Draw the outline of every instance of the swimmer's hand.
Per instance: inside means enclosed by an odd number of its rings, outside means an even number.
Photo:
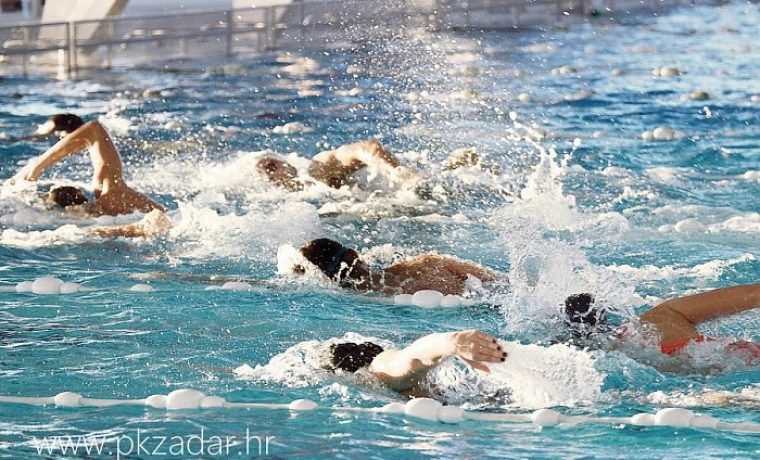
[[[505,361],[507,353],[503,351],[497,340],[493,337],[478,330],[465,330],[452,333],[451,339],[454,350],[453,354],[461,359],[472,368],[488,373],[490,373],[490,369],[483,363],[492,362],[497,363]]]
[[[13,176],[7,181],[11,185],[25,181],[34,181],[38,180],[40,174],[37,170],[38,161],[37,158],[32,158]]]

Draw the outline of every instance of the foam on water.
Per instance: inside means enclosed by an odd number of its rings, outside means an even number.
[[[568,174],[568,166],[569,156],[565,156],[560,163],[556,150],[552,148],[547,149],[534,141],[536,137],[541,137],[540,133],[536,134],[534,129],[515,122],[516,132],[523,132],[538,152],[538,162],[527,177],[525,185],[519,193],[519,198],[495,211],[492,220],[496,226],[502,226],[505,221],[525,220],[550,230],[575,230],[596,228],[609,229],[613,231],[623,231],[629,229],[629,223],[623,215],[615,212],[596,214],[581,210],[577,207],[575,197],[563,192],[562,178]]]
[[[690,391],[684,392],[678,391],[672,392],[656,391],[646,395],[644,399],[649,403],[658,405],[682,407],[722,407],[729,406],[750,408],[755,409],[760,408],[760,388],[755,384],[737,391],[715,390]]]
[[[21,232],[14,229],[4,229],[0,235],[0,243],[7,246],[29,248],[35,248],[60,245],[75,244],[80,243],[90,238],[94,239],[94,237],[87,237],[86,230],[72,224],[65,224],[53,230],[48,230]]]
[[[508,354],[507,360],[501,364],[488,363],[491,373],[475,371],[453,362],[447,363],[432,372],[430,379],[431,383],[445,400],[455,404],[466,402],[477,405],[492,404],[529,408],[536,408],[556,406],[571,406],[593,404],[601,396],[605,375],[594,368],[594,359],[590,353],[559,344],[546,347],[501,341],[501,345]]]
[[[593,403],[601,394],[604,375],[594,368],[594,360],[588,352],[576,350],[560,344],[546,348],[535,345],[524,345],[514,342],[502,342],[502,347],[510,354],[505,364],[489,364],[490,374],[473,370],[452,359],[430,373],[429,384],[437,396],[452,404],[501,405],[529,408],[537,408],[561,405],[572,406]],[[253,367],[245,364],[235,369],[235,374],[241,378],[262,382],[275,382],[294,387],[323,385],[334,379],[336,374],[329,371],[329,346],[334,343],[349,342],[359,343],[369,341],[378,344],[386,349],[393,348],[390,342],[372,337],[366,337],[353,333],[348,333],[340,338],[332,338],[325,341],[309,341],[300,343],[275,356],[266,364]],[[366,372],[360,371],[355,374],[339,372],[340,377],[371,384],[373,380]]]
[[[635,288],[631,281],[604,267],[593,265],[581,248],[568,243],[544,237],[544,232],[561,230],[584,231],[590,230],[619,233],[630,228],[627,219],[619,213],[596,213],[578,210],[575,198],[563,192],[562,178],[568,173],[568,157],[558,164],[556,150],[544,148],[531,140],[532,145],[538,150],[538,162],[529,175],[517,199],[495,211],[490,223],[499,232],[510,261],[509,289],[490,295],[490,300],[501,308],[506,318],[505,333],[540,339],[557,335],[562,329],[561,308],[567,295],[585,292],[593,293],[598,305],[603,305],[625,318],[634,318],[632,307],[640,304],[642,300],[635,292]],[[516,131],[525,133],[528,139],[536,136],[529,128],[515,121]]]
[[[328,370],[330,366],[329,349],[331,344],[346,342],[360,343],[365,342],[371,342],[379,345],[385,349],[392,348],[392,342],[374,337],[369,337],[350,332],[341,337],[335,337],[322,341],[313,340],[296,344],[279,354],[271,358],[267,364],[258,364],[253,367],[246,364],[237,367],[234,371],[239,378],[248,379],[261,382],[275,382],[291,387],[300,387],[320,385],[334,378],[336,374]],[[341,376],[348,377],[350,374],[340,372]],[[359,377],[365,380],[369,376],[365,375]]]
[[[613,271],[624,275],[632,281],[669,280],[692,278],[694,282],[702,284],[710,280],[715,280],[719,278],[725,270],[735,265],[757,260],[754,255],[747,253],[739,257],[725,260],[713,260],[690,267],[679,267],[671,265],[660,267],[649,264],[638,267],[634,267],[626,264],[608,266],[607,268]]]
[[[255,208],[244,214],[228,213],[221,213],[206,207],[199,208],[191,204],[179,203],[179,216],[171,230],[168,237],[173,246],[173,250],[178,256],[190,258],[219,257],[245,258],[262,261],[274,261],[278,246],[291,241],[305,242],[318,232],[319,220],[316,210],[313,206],[302,202],[292,202],[276,206],[272,209]]]

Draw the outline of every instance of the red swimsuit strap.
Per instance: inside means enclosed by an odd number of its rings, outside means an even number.
[[[725,350],[743,361],[749,366],[756,366],[760,364],[760,343],[744,341],[738,341],[726,345]],[[662,343],[660,347],[662,352],[669,355],[681,350],[687,346],[692,342],[699,343],[707,341],[716,341],[712,338],[702,336],[698,336],[694,338],[689,338],[673,342],[666,343]]]
[[[696,337],[692,338],[688,338],[673,342],[665,343],[661,343],[660,347],[662,352],[666,354],[672,354],[683,349],[692,342],[700,343],[709,340],[715,340],[700,335]]]

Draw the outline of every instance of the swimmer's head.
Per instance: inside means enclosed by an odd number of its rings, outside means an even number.
[[[82,190],[76,187],[70,186],[61,186],[53,188],[49,191],[47,199],[49,202],[54,203],[64,208],[74,205],[81,205],[87,203],[88,199]]]
[[[598,332],[606,332],[609,328],[607,320],[607,315],[605,309],[595,305],[594,295],[587,293],[569,295],[565,300],[563,310],[565,323],[569,326],[570,331],[575,339],[586,339]]]
[[[298,173],[295,167],[284,161],[273,157],[265,157],[258,161],[256,168],[259,173],[267,177],[269,181],[292,191],[303,190],[303,184],[297,180]]]
[[[61,136],[64,136],[74,131],[83,125],[84,123],[82,119],[76,115],[68,113],[56,114],[49,117],[46,122],[39,126],[35,134],[42,136],[46,136],[54,134]]]
[[[309,242],[300,249],[301,254],[310,262],[316,266],[329,278],[340,283],[342,287],[367,288],[369,280],[369,272],[366,266],[359,257],[358,253],[354,250],[345,246],[338,242],[327,238],[321,238]]]
[[[350,372],[355,372],[361,368],[369,366],[375,357],[384,351],[382,347],[371,342],[367,342],[359,344],[350,342],[345,343],[340,343],[331,345],[330,350],[330,360],[332,370],[339,369]]]
[[[606,312],[594,305],[595,300],[592,294],[586,293],[569,295],[565,300],[564,305],[564,311],[567,321],[574,324],[582,324],[590,326],[595,326],[606,321]]]

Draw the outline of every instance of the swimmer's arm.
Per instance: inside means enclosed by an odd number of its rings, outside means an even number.
[[[389,166],[394,168],[399,166],[399,162],[393,154],[382,146],[379,141],[373,139],[367,141],[346,145],[334,151],[335,157],[344,164],[348,165],[356,163],[361,163],[364,165]]]
[[[467,277],[467,275],[473,276],[483,282],[492,282],[505,277],[497,272],[489,268],[473,262],[465,261],[459,261],[461,264],[463,276]]]
[[[134,223],[116,226],[110,226],[92,227],[86,232],[91,235],[108,238],[122,237],[133,238],[151,238],[168,233],[172,226],[171,222],[165,214],[157,209],[147,214],[139,221]]]
[[[369,140],[363,142],[355,143],[342,146],[335,150],[321,152],[313,158],[313,161],[328,164],[332,161],[336,161],[340,163],[343,168],[353,172],[367,165],[378,165],[396,167],[399,165],[398,160],[376,140]]]
[[[111,139],[107,132],[100,123],[93,121],[85,124],[62,139],[40,156],[30,160],[29,165],[20,171],[17,178],[33,181],[37,181],[47,168],[67,157],[91,146],[93,147],[92,161],[96,178],[121,178],[122,173],[121,162]]]
[[[388,350],[375,357],[369,370],[381,380],[394,386],[403,386],[417,384],[418,380],[448,357],[457,356],[473,368],[486,372],[491,370],[483,363],[490,362],[502,362],[506,356],[494,338],[482,332],[474,330],[430,334],[419,339],[409,346],[401,350]]]
[[[735,314],[760,307],[760,284],[753,284],[728,287],[670,300],[658,305],[640,316],[642,320],[656,323],[670,317],[676,321],[688,321],[692,326],[716,318]]]

